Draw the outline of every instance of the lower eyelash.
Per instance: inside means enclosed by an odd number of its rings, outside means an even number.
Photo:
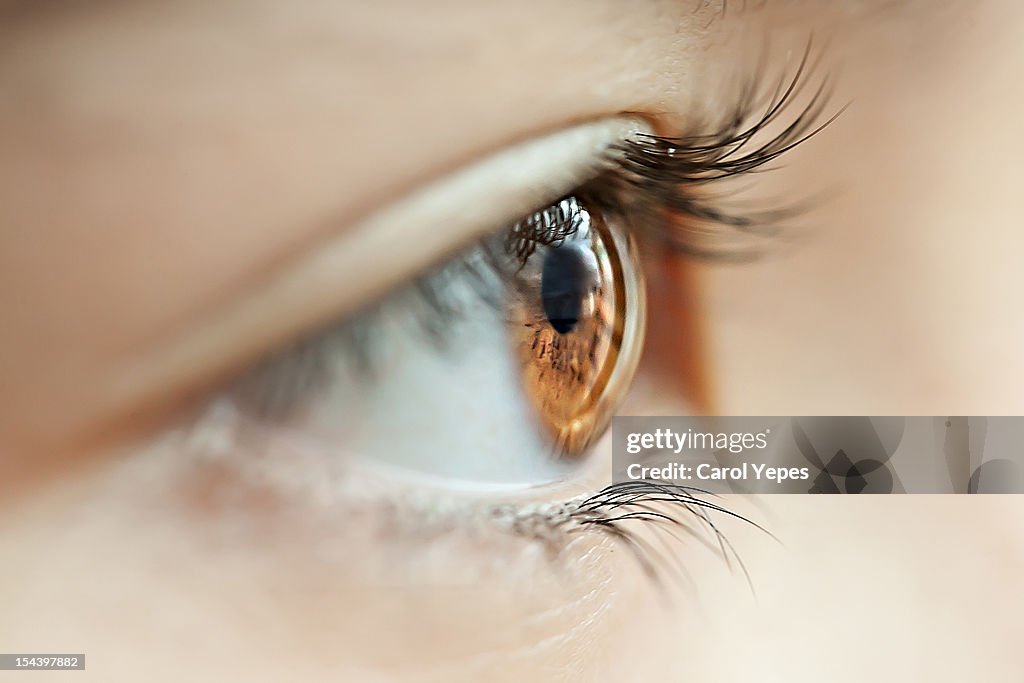
[[[406,485],[392,473],[354,466],[348,458],[329,458],[317,449],[283,439],[257,427],[230,405],[221,401],[190,426],[167,434],[150,448],[150,457],[179,464],[180,470],[162,480],[172,484],[177,499],[194,500],[206,512],[227,513],[240,509],[241,519],[249,519],[245,501],[251,498],[276,515],[282,511],[346,525],[365,515],[385,534],[426,543],[456,531],[491,542],[495,532],[539,545],[550,563],[557,560],[575,537],[596,533],[626,547],[648,577],[659,583],[665,573],[675,571],[685,578],[686,573],[669,548],[662,551],[652,541],[680,540],[681,533],[718,554],[729,567],[738,566],[751,583],[740,556],[712,518],[716,514],[739,519],[772,536],[763,526],[713,500],[713,495],[699,488],[642,480],[611,484],[592,494],[576,496],[556,502],[492,503],[450,492],[423,490],[418,480]]]
[[[649,578],[659,580],[663,570],[675,566],[685,577],[685,569],[665,555],[633,528],[640,525],[666,532],[675,540],[680,540],[677,531],[702,542],[705,546],[719,554],[729,567],[735,561],[753,590],[753,583],[739,554],[712,519],[711,513],[723,514],[743,521],[771,535],[765,528],[746,517],[701,497],[713,495],[702,489],[654,481],[639,480],[612,484],[591,495],[579,497],[559,503],[532,507],[498,506],[489,513],[505,524],[514,533],[547,542],[555,551],[568,535],[584,532],[599,532],[626,546]]]

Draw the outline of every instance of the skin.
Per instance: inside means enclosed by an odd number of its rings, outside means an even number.
[[[0,337],[0,491],[0,642],[5,652],[65,650],[88,653],[83,680],[495,680],[753,680],[964,680],[1012,680],[1019,675],[1020,619],[1005,608],[1023,600],[1024,528],[1018,497],[767,497],[732,502],[784,540],[782,546],[742,523],[722,521],[754,579],[758,596],[695,541],[677,547],[692,584],[659,592],[622,549],[602,538],[578,537],[557,560],[531,555],[528,542],[498,534],[377,532],[378,510],[326,514],[290,497],[241,496],[228,505],[215,495],[237,471],[189,470],[171,447],[153,448],[152,435],[174,425],[225,377],[374,295],[357,280],[336,283],[346,300],[312,310],[260,308],[261,292],[284,276],[306,285],[310,301],[335,301],[302,271],[306,256],[366,227],[366,218],[416,189],[515,143],[583,121],[630,112],[668,132],[730,104],[729,77],[750,67],[743,38],[772,32],[779,56],[821,35],[840,76],[835,102],[855,102],[838,123],[788,158],[786,171],[758,177],[756,193],[786,197],[837,188],[812,215],[809,239],[753,265],[689,264],[686,297],[698,302],[708,406],[721,414],[1024,414],[1023,331],[1012,294],[1021,290],[1018,170],[1024,139],[1005,123],[1020,119],[1024,7],[1009,0],[957,4],[776,2],[756,11],[693,10],[692,3],[541,2],[433,4],[428,17],[414,2],[309,3],[298,13],[284,3],[101,3],[91,8],[0,3]],[[241,306],[263,318],[262,333],[219,326],[214,345],[192,343]],[[667,388],[657,386],[629,399],[635,412],[679,411]],[[539,492],[539,500],[560,500],[594,483],[581,481]],[[212,351],[168,369],[181,346]],[[386,254],[361,254],[387,270]]]

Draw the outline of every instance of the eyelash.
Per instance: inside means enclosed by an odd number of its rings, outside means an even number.
[[[842,113],[843,108],[821,123],[832,94],[831,78],[824,76],[808,97],[804,94],[818,67],[809,41],[795,70],[765,94],[760,76],[753,77],[726,118],[717,125],[693,125],[693,132],[674,137],[641,134],[609,150],[602,173],[572,194],[609,215],[622,216],[641,241],[697,258],[739,261],[757,257],[764,240],[780,233],[782,223],[800,214],[799,204],[745,212],[729,208],[708,188],[760,170],[820,132]],[[657,578],[657,568],[670,566],[665,557],[635,531],[635,525],[686,528],[686,518],[694,519],[711,533],[724,560],[740,559],[707,513],[727,514],[759,527],[755,522],[699,497],[702,491],[647,481],[610,485],[590,496],[535,508],[504,504],[474,511],[515,535],[541,541],[552,551],[561,547],[567,534],[596,530],[627,546],[649,576]],[[351,357],[358,372],[368,376],[374,371],[373,340],[375,321],[387,313],[388,299],[349,320],[290,349],[242,382],[235,396],[260,396],[258,404],[246,406],[256,418],[285,419],[298,397],[310,394],[324,379],[328,358],[342,350]],[[510,276],[495,252],[507,253],[506,235],[481,241],[477,248],[420,278],[408,290],[417,300],[400,302],[416,313],[416,325],[440,351],[445,348],[447,326],[460,312],[460,303],[444,295],[452,277],[475,283],[474,290],[481,302],[500,308],[501,293]],[[517,245],[525,254],[551,236],[536,231]],[[544,208],[517,223],[544,224]],[[804,100],[788,125],[781,126],[780,118]],[[668,502],[671,512],[650,507]]]
[[[680,530],[694,537],[701,538],[689,522],[696,521],[716,541],[714,548],[729,567],[735,561],[753,591],[753,582],[739,554],[708,513],[717,512],[740,520],[775,538],[765,528],[743,515],[700,497],[708,492],[698,488],[653,481],[630,481],[610,485],[593,494],[535,510],[514,506],[499,506],[492,509],[489,515],[515,534],[544,542],[553,555],[563,546],[561,539],[565,535],[596,530],[627,546],[649,579],[660,581],[659,570],[672,567],[672,563],[653,545],[625,524],[642,523],[646,526],[654,526],[678,539],[673,531]],[[652,507],[667,502],[666,511]]]
[[[833,95],[832,79],[826,72],[808,98],[803,97],[820,66],[820,57],[812,61],[813,45],[809,40],[792,75],[780,78],[767,97],[756,75],[741,92],[737,105],[710,133],[697,133],[675,137],[645,135],[619,145],[618,178],[620,196],[634,195],[629,209],[644,215],[641,224],[657,228],[648,232],[663,246],[695,258],[740,261],[758,257],[764,239],[781,233],[782,223],[799,215],[804,207],[800,201],[759,210],[742,211],[728,206],[710,187],[754,173],[775,169],[766,166],[821,132],[844,112],[844,106],[822,122]],[[802,99],[806,100],[789,123],[773,134],[769,131]],[[741,238],[739,243],[727,244],[729,238]]]

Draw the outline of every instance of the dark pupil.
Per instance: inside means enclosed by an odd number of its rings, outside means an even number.
[[[588,294],[592,284],[592,274],[582,251],[573,245],[565,245],[560,247],[550,248],[546,252],[542,271],[541,294],[544,312],[553,329],[562,335],[570,332],[579,321],[583,298]]]

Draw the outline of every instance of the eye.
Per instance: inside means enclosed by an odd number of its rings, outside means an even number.
[[[410,273],[444,254],[446,248],[502,222],[508,225],[348,319],[284,350],[210,404],[238,418],[230,430],[246,442],[237,451],[242,468],[267,452],[293,471],[304,454],[303,467],[368,462],[457,481],[518,486],[565,479],[585,462],[587,450],[604,432],[636,369],[644,322],[644,287],[632,233],[640,232],[651,255],[745,257],[773,233],[774,222],[793,213],[785,210],[752,211],[731,207],[707,188],[761,168],[826,127],[834,117],[816,126],[829,92],[824,85],[815,90],[792,123],[775,133],[775,118],[796,95],[809,55],[806,51],[794,75],[773,90],[764,113],[731,117],[718,132],[659,138],[626,118],[570,129],[498,154],[386,208],[324,253],[311,257],[307,271],[319,283],[342,283],[324,298],[354,300],[344,288],[375,294],[388,282],[384,273]],[[574,173],[560,173],[550,195],[523,169],[556,168],[551,152],[561,150],[566,161],[579,154]],[[285,301],[301,309],[295,280],[285,279],[270,292],[279,311]],[[552,197],[563,193],[564,198],[516,220],[507,219],[530,205],[506,196]],[[651,272],[675,286],[656,257]],[[241,329],[260,318],[241,308]],[[676,361],[682,352],[676,345],[668,352]],[[207,331],[202,340],[219,338]]]
[[[511,298],[509,321],[516,354],[520,363],[525,393],[560,454],[578,458],[601,432],[627,389],[639,357],[644,315],[643,281],[635,243],[619,222],[589,209],[572,196],[514,225],[506,239],[506,252],[521,259],[516,276],[516,296]]]
[[[636,369],[642,333],[643,287],[636,249],[622,219],[575,195],[523,217],[349,320],[291,348],[237,384],[224,398],[242,417],[246,453],[315,452],[320,459],[370,462],[461,481],[522,485],[560,480],[585,461],[586,450],[605,430]]]

